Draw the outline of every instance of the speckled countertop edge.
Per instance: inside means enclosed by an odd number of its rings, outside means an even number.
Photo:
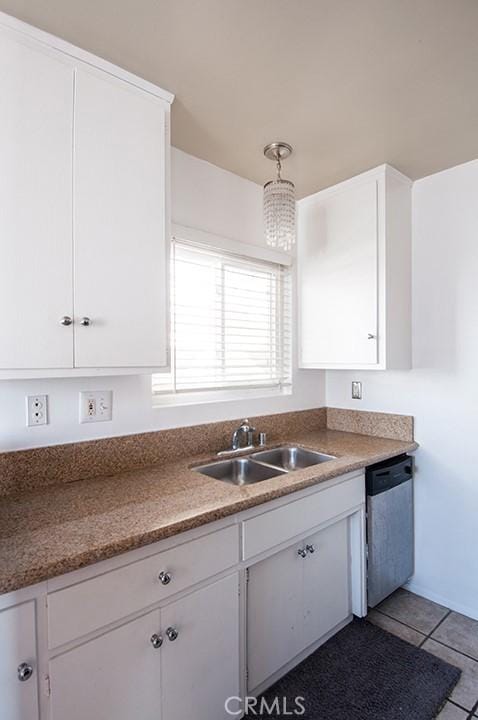
[[[283,444],[297,444],[337,456],[335,460],[250,485],[239,487],[201,475],[191,468],[217,458],[205,457],[187,458],[159,466],[47,488],[17,497],[7,498],[0,504],[0,593],[10,592],[198,527],[394,456],[417,449],[418,445],[411,441],[401,441],[333,430],[320,430],[296,435]]]

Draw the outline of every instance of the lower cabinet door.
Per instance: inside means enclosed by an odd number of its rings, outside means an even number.
[[[31,601],[0,611],[0,720],[36,720],[38,716],[38,673],[36,660],[35,602]]]
[[[247,649],[248,691],[255,691],[301,652],[321,639],[324,635],[349,616],[351,611],[348,520],[344,519],[250,567],[247,594]]]
[[[303,646],[303,572],[307,560],[297,552],[302,549],[302,543],[298,543],[250,567],[247,591],[247,648],[248,690],[254,690],[299,653]]]
[[[347,518],[330,526],[304,541],[308,548],[307,559],[304,565],[304,648],[313,643],[350,615],[351,611],[351,594],[350,589],[348,519]]]
[[[154,611],[109,632],[53,659],[50,663],[51,703],[51,720],[160,720],[160,656],[163,649],[153,647],[151,640],[153,634],[160,634],[160,611]]]
[[[161,612],[164,642],[161,654],[162,698],[162,716],[164,720],[230,720],[231,715],[227,713],[225,703],[229,697],[237,697],[239,693],[239,616],[238,575],[234,574],[197,591],[163,608]],[[237,702],[230,706],[237,708]]]

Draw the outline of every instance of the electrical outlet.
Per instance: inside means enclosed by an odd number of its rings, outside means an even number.
[[[99,422],[112,420],[112,391],[82,391],[80,394],[80,423]]]
[[[34,395],[26,397],[26,419],[28,427],[48,424],[48,395]]]
[[[362,399],[362,382],[358,381],[352,381],[352,399]]]

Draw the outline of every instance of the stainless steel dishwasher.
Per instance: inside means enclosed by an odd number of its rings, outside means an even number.
[[[413,457],[406,455],[402,455],[368,467],[366,471],[367,513],[367,578],[368,606],[374,607],[410,578],[414,571],[413,479]]]

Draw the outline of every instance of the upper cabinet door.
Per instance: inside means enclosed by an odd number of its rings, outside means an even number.
[[[11,32],[0,29],[0,269],[0,304],[2,315],[0,338],[0,369],[71,368],[73,364],[72,325],[60,323],[63,316],[72,317],[72,137],[73,115],[73,68],[68,60]]]
[[[377,363],[377,259],[378,255],[377,212],[377,181],[373,179],[340,192],[308,198],[299,206],[299,271],[301,367],[313,367],[320,363],[332,366],[344,363],[352,365],[372,365]]]
[[[301,200],[298,204],[298,288],[299,310],[299,367],[333,369],[409,369],[411,365],[411,181],[389,165],[384,165]]]
[[[169,114],[163,101],[152,94],[96,69],[79,65],[76,77],[74,151],[74,186],[75,192],[74,227],[75,367],[157,367],[167,365],[168,325],[168,292],[167,181]]]

